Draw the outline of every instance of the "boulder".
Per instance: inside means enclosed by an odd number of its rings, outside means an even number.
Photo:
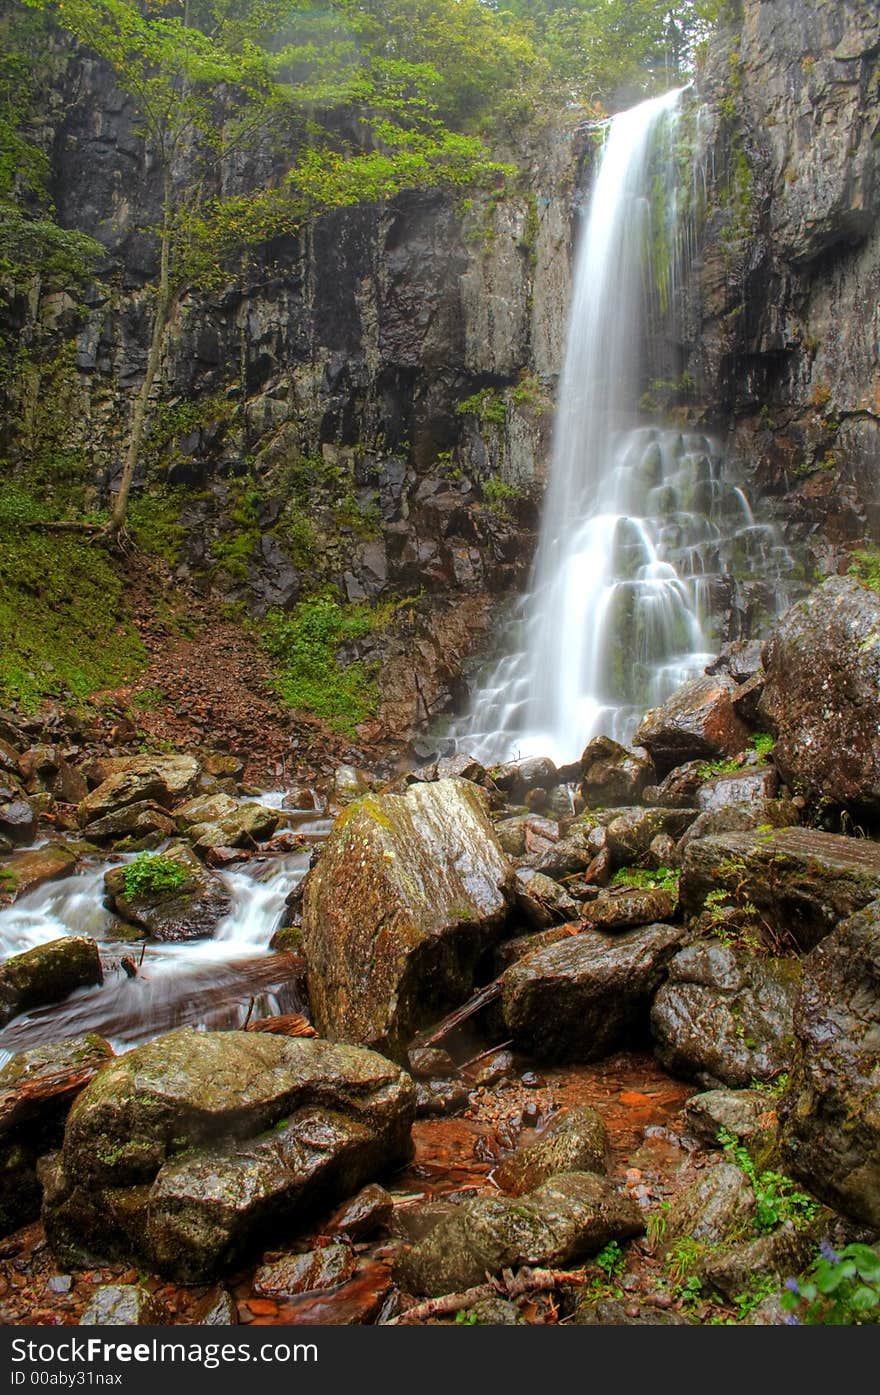
[[[699,914],[710,892],[723,891],[731,904],[740,907],[751,904],[768,927],[803,950],[810,950],[838,923],[880,896],[880,845],[869,840],[822,833],[804,827],[737,833],[692,841],[683,855],[680,888],[681,911],[687,916]]]
[[[287,1255],[260,1266],[254,1275],[253,1290],[256,1295],[274,1297],[291,1295],[329,1287],[344,1282],[353,1275],[357,1264],[357,1257],[349,1246],[339,1243],[298,1254]]]
[[[125,806],[87,824],[83,830],[83,837],[96,842],[127,837],[139,838],[154,833],[160,833],[163,839],[173,834],[176,828],[174,819],[159,805],[150,801],[139,801]]]
[[[641,888],[621,886],[603,892],[583,909],[583,917],[586,924],[597,930],[616,931],[671,919],[675,911],[676,901],[671,892],[661,887]]]
[[[755,1280],[769,1275],[781,1284],[787,1276],[802,1273],[816,1253],[816,1234],[811,1230],[797,1227],[790,1222],[786,1222],[770,1233],[726,1245],[717,1253],[707,1255],[700,1266],[701,1275],[708,1286],[731,1300],[748,1289]]]
[[[333,802],[338,806],[344,806],[362,797],[370,791],[372,782],[370,776],[366,772],[351,765],[343,764],[337,768],[334,774],[333,791]]]
[[[55,1253],[69,1263],[91,1262],[89,1256],[138,1257],[181,1282],[200,1282],[233,1268],[266,1243],[292,1236],[315,1212],[344,1198],[381,1170],[399,1165],[408,1158],[414,1099],[412,1080],[390,1061],[362,1049],[319,1040],[244,1032],[199,1032],[183,1028],[108,1063],[78,1098],[68,1118],[61,1153],[43,1162],[44,1223]]]
[[[280,815],[278,811],[254,802],[237,805],[233,812],[226,814],[217,822],[203,822],[190,825],[186,833],[201,853],[209,853],[220,848],[253,847],[257,843],[271,837],[280,822]]]
[[[580,794],[587,806],[607,808],[635,804],[640,798],[643,791],[656,777],[652,762],[645,751],[631,751],[606,736],[600,736],[593,739],[584,751],[581,760],[581,778]]]
[[[8,839],[14,844],[27,844],[33,841],[36,835],[38,819],[37,811],[30,801],[21,796],[0,802],[0,835]]]
[[[499,935],[508,914],[511,871],[484,808],[480,790],[468,781],[453,779],[412,786],[405,795],[369,796],[352,804],[336,821],[319,862],[309,874],[303,897],[303,941],[309,967],[309,992],[316,1028],[332,1038],[379,1046],[400,1060],[415,1029],[466,999],[473,987],[477,961]]]
[[[873,815],[880,815],[880,596],[851,577],[831,577],[785,614],[768,639],[764,653],[766,680],[758,711],[777,738],[773,756],[786,782],[796,791],[806,793],[818,800]]]
[[[587,1300],[579,1304],[570,1318],[566,1320],[566,1325],[625,1326],[657,1326],[692,1325],[691,1320],[682,1313],[671,1310],[662,1310],[647,1303],[639,1304],[613,1299],[604,1299],[597,1302]]]
[[[743,1172],[732,1163],[720,1161],[700,1175],[676,1197],[667,1213],[662,1249],[667,1252],[677,1240],[685,1237],[701,1242],[707,1249],[720,1246],[731,1233],[742,1233],[750,1228],[756,1212],[756,1199],[750,1183]]]
[[[718,1145],[718,1133],[723,1129],[740,1141],[747,1141],[762,1133],[774,1115],[775,1100],[762,1091],[750,1089],[731,1090],[718,1088],[692,1096],[686,1103],[684,1112],[687,1133],[699,1142],[710,1147]]]
[[[493,767],[490,773],[494,784],[513,800],[522,800],[529,791],[539,788],[545,791],[554,787],[559,781],[558,770],[551,759],[543,757],[531,757]]]
[[[505,971],[503,982],[503,1016],[508,1031],[520,1047],[542,1058],[594,1061],[622,1044],[635,1029],[647,1025],[648,1007],[683,936],[681,928],[657,924],[612,935],[589,930],[527,955]]]
[[[504,1159],[494,1174],[494,1181],[504,1191],[515,1196],[531,1191],[558,1173],[584,1171],[602,1174],[606,1173],[608,1140],[604,1123],[597,1111],[587,1106],[580,1106],[556,1114],[537,1140]]]
[[[199,762],[193,757],[184,755],[125,757],[106,763],[104,768],[110,767],[113,771],[79,805],[80,822],[83,826],[106,816],[124,806],[139,802],[155,802],[168,809],[181,801],[196,788],[200,772]]]
[[[164,856],[180,864],[186,871],[186,879],[177,887],[128,896],[125,889],[125,867],[111,868],[104,876],[105,886],[113,908],[121,918],[145,931],[153,939],[160,942],[179,942],[212,936],[221,920],[229,913],[232,904],[231,897],[220,879],[204,870],[190,849],[182,844],[170,846]]]
[[[131,1284],[106,1284],[98,1287],[82,1314],[79,1325],[167,1326],[171,1320],[170,1312],[157,1297],[141,1285]]]
[[[78,853],[63,842],[48,842],[38,848],[16,853],[0,861],[0,893],[11,893],[17,900],[47,883],[70,876],[76,871],[78,863]]]
[[[880,1095],[880,901],[838,926],[804,961],[804,976],[793,1022],[797,1046],[790,1087],[780,1106],[782,1153],[787,1168],[827,1202],[876,1228],[880,1226],[880,1115],[876,1104]]]
[[[759,640],[736,640],[726,645],[714,661],[706,667],[705,673],[710,676],[728,672],[736,682],[741,684],[751,679],[761,671],[763,643]]]
[[[695,801],[699,811],[716,811],[730,806],[745,807],[759,816],[763,811],[767,800],[774,799],[778,791],[778,777],[774,767],[767,765],[756,765],[733,772],[715,776],[702,784],[696,792]]]
[[[634,808],[608,811],[602,818],[607,837],[607,847],[614,865],[619,868],[640,862],[648,852],[655,837],[665,834],[678,839],[696,816],[696,811],[692,809],[659,807],[655,808]]]
[[[679,766],[669,772],[659,785],[648,785],[643,792],[643,798],[646,805],[664,808],[695,809],[697,792],[707,780],[707,769],[705,760],[694,760]]]
[[[394,1204],[392,1196],[382,1187],[377,1184],[369,1184],[343,1205],[333,1216],[327,1225],[327,1230],[334,1234],[344,1234],[353,1242],[363,1241],[388,1228],[393,1220]]]
[[[182,833],[186,833],[192,826],[200,824],[216,824],[235,813],[238,807],[237,801],[227,794],[221,792],[200,795],[174,808],[174,818],[177,828]]]
[[[692,760],[736,755],[746,747],[750,731],[733,708],[731,698],[737,685],[730,676],[722,674],[693,679],[681,687],[663,704],[647,713],[635,734],[634,743],[646,748],[658,771],[663,774],[674,767]]]
[[[755,1080],[768,1080],[790,1067],[794,1049],[793,1026],[794,999],[800,982],[800,960],[756,958],[752,952],[727,946],[711,939],[686,946],[669,964],[668,980],[656,995],[651,1012],[651,1027],[659,1059],[671,1072],[697,1081],[710,1088],[720,1084],[743,1088]]]
[[[61,1001],[77,988],[99,984],[104,980],[98,947],[93,939],[83,936],[63,936],[9,958],[0,965],[0,1023],[4,1024],[17,1015],[39,1005]]]
[[[579,911],[578,904],[559,883],[531,868],[521,867],[516,870],[514,885],[516,904],[530,923],[537,929],[544,929],[555,923],[567,922],[576,917]]]
[[[644,1226],[638,1206],[596,1173],[579,1171],[559,1174],[528,1194],[515,1199],[499,1195],[483,1195],[464,1201],[452,1214],[441,1219],[421,1242],[397,1261],[394,1274],[400,1286],[410,1292],[435,1296],[460,1291],[484,1282],[486,1274],[524,1265],[555,1268],[573,1264],[604,1247],[609,1241],[626,1239],[642,1233]]]

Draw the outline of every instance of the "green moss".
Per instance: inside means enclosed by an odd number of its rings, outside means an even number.
[[[618,870],[612,879],[612,885],[635,887],[641,889],[650,889],[659,888],[667,891],[677,899],[679,887],[679,872],[664,866],[654,870],[635,867],[625,867]]]
[[[346,661],[340,652],[343,646],[355,642],[387,624],[393,610],[391,606],[344,605],[326,594],[302,601],[291,613],[269,612],[261,628],[263,642],[274,663],[274,689],[286,707],[311,712],[337,730],[353,736],[355,727],[378,709],[379,693],[370,666],[363,660]]]
[[[485,388],[458,403],[456,407],[457,415],[474,415],[482,422],[487,422],[497,425],[504,425],[507,418],[507,404],[500,393],[490,388]]]
[[[83,701],[96,691],[129,681],[142,671],[147,656],[124,605],[125,584],[103,547],[82,535],[39,531],[22,525],[39,519],[43,511],[34,497],[11,483],[0,488],[0,630],[5,638],[0,655],[0,702],[18,701],[25,710],[34,711],[44,697],[65,697]]]
[[[145,553],[161,557],[171,566],[176,565],[187,532],[180,522],[180,514],[184,493],[181,489],[168,487],[156,487],[133,499],[129,506],[128,529],[137,546]]]
[[[855,550],[852,554],[852,558],[848,573],[876,592],[880,593],[880,549],[875,548]]]
[[[492,476],[483,483],[482,488],[483,500],[491,512],[499,517],[509,517],[511,513],[510,505],[522,497],[522,491],[517,487],[508,483],[497,476]]]
[[[185,865],[172,858],[146,852],[140,854],[124,868],[122,879],[126,898],[133,901],[149,896],[179,890],[188,881],[188,871]]]

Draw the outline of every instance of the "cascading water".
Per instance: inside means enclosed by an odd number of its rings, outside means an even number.
[[[451,734],[459,746],[487,761],[541,753],[563,763],[576,757],[591,736],[602,733],[627,741],[645,709],[664,699],[684,680],[700,672],[711,655],[707,623],[722,580],[735,570],[764,575],[784,573],[789,561],[772,528],[756,525],[743,491],[730,481],[718,450],[702,435],[635,425],[643,376],[646,306],[650,293],[666,301],[675,291],[676,250],[687,240],[677,213],[676,160],[672,157],[681,91],[672,91],[611,119],[576,260],[573,298],[555,428],[554,451],[530,593],[521,604],[517,639],[475,696],[469,716],[454,725]],[[651,285],[651,249],[664,248],[663,283]],[[658,228],[651,195],[660,181],[666,225]],[[656,158],[657,137],[662,131],[667,159]]]
[[[0,1065],[12,1054],[42,1043],[96,1031],[122,1050],[184,1024],[216,1028],[241,1026],[247,1017],[303,1010],[285,963],[267,950],[272,934],[282,922],[285,900],[309,867],[310,847],[301,851],[248,864],[243,871],[218,873],[230,895],[232,908],[211,939],[181,944],[147,944],[136,976],[129,979],[119,963],[124,954],[139,960],[142,946],[118,941],[114,915],[104,907],[104,874],[111,862],[91,865],[72,878],[37,889],[0,913],[0,957],[4,958],[68,934],[88,934],[100,942],[105,976],[102,986],[78,990],[63,1001],[16,1016],[0,1033]],[[308,814],[297,825],[310,843],[325,838],[329,824]]]

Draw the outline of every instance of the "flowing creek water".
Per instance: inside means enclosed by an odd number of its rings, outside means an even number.
[[[311,845],[325,838],[331,823],[304,812],[291,814],[291,822],[307,843],[300,852],[256,857],[239,870],[218,872],[233,905],[212,938],[183,944],[145,943],[130,943],[114,938],[115,917],[104,905],[103,875],[110,868],[124,864],[126,857],[90,862],[74,876],[39,888],[0,913],[0,956],[5,957],[65,935],[91,935],[101,944],[104,984],[76,992],[61,1003],[19,1015],[0,1034],[0,1065],[13,1054],[40,1043],[93,1032],[106,1037],[119,1052],[181,1025],[234,1029],[250,1019],[304,1009],[286,957],[269,952],[269,941],[283,920],[285,901],[308,868]],[[124,955],[140,960],[137,976],[129,978],[120,964]],[[266,803],[279,808],[284,793],[262,796]]]
[[[705,434],[640,422],[639,409],[646,362],[647,307],[662,276],[662,300],[671,304],[688,255],[685,187],[676,145],[683,92],[673,91],[614,117],[609,123],[575,263],[573,295],[554,432],[554,449],[530,588],[518,606],[500,658],[479,684],[467,715],[452,725],[456,745],[488,763],[537,754],[563,763],[576,758],[590,738],[601,733],[626,743],[646,709],[664,700],[684,681],[699,674],[719,647],[718,615],[736,601],[737,578],[767,581],[765,601],[772,614],[786,602],[784,583],[793,562],[772,526],[755,519],[734,463]],[[657,246],[669,249],[660,268],[652,263]]]

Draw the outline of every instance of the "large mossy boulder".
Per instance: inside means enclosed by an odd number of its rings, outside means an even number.
[[[823,801],[873,815],[880,815],[880,596],[851,578],[833,576],[786,613],[764,646],[766,678],[758,712],[775,734],[774,759],[786,781],[794,788]]]
[[[170,846],[160,861],[166,866],[173,864],[180,869],[181,879],[173,884],[155,889],[129,890],[125,866],[112,868],[105,875],[104,880],[109,903],[122,919],[144,931],[151,938],[160,942],[178,942],[211,937],[220,922],[231,910],[232,900],[222,881],[216,876],[204,870],[195,854],[183,843]]]
[[[377,1053],[320,1040],[241,1032],[203,1033],[184,1028],[136,1049],[102,1069],[76,1102],[67,1120],[63,1148],[40,1169],[45,1191],[43,1217],[51,1245],[62,1262],[89,1263],[93,1257],[139,1258],[183,1282],[198,1282],[229,1270],[260,1247],[292,1235],[322,1206],[330,1207],[382,1171],[400,1164],[409,1156],[415,1092],[409,1076]]]
[[[476,963],[501,932],[510,904],[511,871],[476,786],[458,778],[411,786],[406,795],[368,796],[352,803],[337,819],[317,866],[310,873],[304,888],[302,922],[313,1020],[321,1035],[378,1047],[400,1060],[415,1029],[466,999],[473,987]]]
[[[11,957],[0,965],[0,1024],[5,1024],[13,1017],[33,1007],[61,1001],[77,988],[101,984],[103,977],[97,942],[87,936],[63,936]]]
[[[684,852],[680,885],[680,903],[686,917],[700,914],[710,893],[723,893],[726,903],[741,909],[751,904],[765,925],[803,950],[810,950],[841,921],[880,896],[880,845],[870,840],[817,832],[806,827],[736,833],[691,841]]]
[[[688,945],[669,964],[668,980],[658,992],[651,1011],[651,1026],[659,1059],[672,1073],[697,1080],[708,1088],[718,1085],[746,1087],[754,1080],[769,1080],[791,1065],[794,1047],[793,1024],[794,1000],[800,982],[801,960],[758,958],[750,951],[726,946],[713,939]]]
[[[696,678],[686,683],[661,705],[647,712],[634,737],[634,743],[646,748],[658,771],[662,774],[685,762],[737,755],[747,746],[749,734],[748,728],[734,709],[731,699],[737,685],[727,674]]]
[[[835,929],[804,961],[804,977],[793,1020],[797,1047],[790,1088],[781,1105],[783,1158],[790,1171],[830,1204],[876,1227],[880,1227],[880,970],[880,902],[876,902]]]
[[[517,961],[505,972],[503,983],[503,1015],[506,1028],[520,1048],[544,1059],[596,1060],[623,1044],[634,1031],[647,1027],[649,1003],[665,977],[666,966],[680,946],[683,935],[681,928],[662,923],[612,934],[589,930],[538,950]]]
[[[125,806],[140,802],[154,802],[166,808],[171,808],[195,791],[200,773],[200,764],[193,756],[179,755],[150,755],[117,759],[104,765],[113,771],[89,794],[79,803],[79,818],[82,826],[104,818]]]
[[[620,1241],[642,1233],[644,1225],[638,1206],[596,1173],[577,1171],[557,1175],[532,1192],[515,1199],[499,1195],[480,1196],[467,1200],[437,1224],[421,1242],[398,1260],[395,1273],[399,1285],[410,1292],[435,1296],[459,1291],[483,1282],[488,1275],[525,1265],[557,1268],[575,1263],[615,1240]]]

